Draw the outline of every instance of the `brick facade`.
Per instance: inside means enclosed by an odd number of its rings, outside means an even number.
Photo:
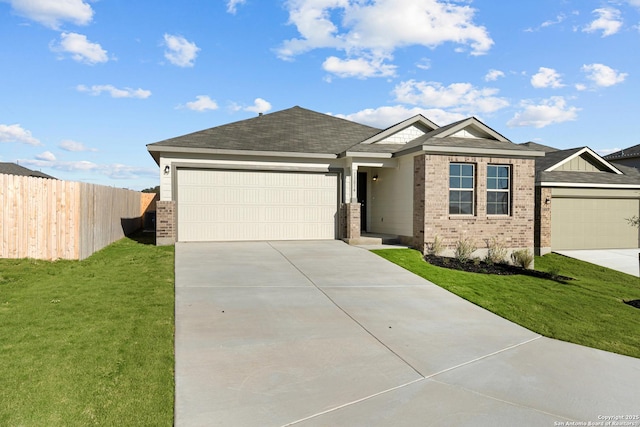
[[[535,226],[535,237],[534,239],[535,251],[537,255],[543,255],[551,252],[551,208],[552,200],[551,189],[549,188],[536,187],[536,196],[535,203],[536,207]]]
[[[451,255],[457,242],[466,238],[471,238],[479,249],[486,248],[486,243],[493,237],[499,238],[509,250],[528,248],[532,251],[534,247],[535,189],[535,164],[533,159],[505,158],[421,154],[414,158],[414,247],[423,251],[426,243],[432,242],[437,235],[442,241]],[[460,163],[470,163],[475,165],[475,214],[471,216],[449,215],[449,166],[451,162]],[[507,216],[488,216],[486,212],[486,201],[487,197],[486,178],[488,164],[511,165],[511,214]]]
[[[176,241],[176,233],[177,229],[176,218],[176,201],[156,201],[156,244],[160,246],[167,245],[173,245]]]

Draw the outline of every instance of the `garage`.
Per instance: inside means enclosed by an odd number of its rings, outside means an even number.
[[[639,214],[639,199],[567,197],[558,198],[554,197],[552,204],[551,233],[551,242],[553,250],[586,249],[605,249],[638,248],[638,230],[628,224],[627,219]]]
[[[205,241],[299,240],[336,239],[338,204],[338,176],[334,173],[322,173],[271,171],[227,170],[179,168],[177,174],[177,239],[184,242]]]

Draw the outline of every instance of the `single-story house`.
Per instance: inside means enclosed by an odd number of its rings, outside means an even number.
[[[359,242],[363,233],[391,234],[414,247],[421,249],[438,237],[451,253],[457,242],[469,237],[481,249],[492,238],[497,238],[509,249],[534,249],[535,189],[535,159],[544,155],[543,151],[512,142],[474,117],[440,127],[420,114],[383,130],[295,106],[296,107],[212,128],[147,145],[147,149],[160,167],[160,199],[157,203],[157,244],[171,244],[177,241],[214,241],[324,239],[343,239],[349,243]]]
[[[640,170],[640,144],[612,153],[608,155],[604,156],[604,159],[613,164],[626,166],[633,167]]]
[[[640,215],[640,172],[635,168],[609,162],[587,147],[562,150],[530,142],[522,144],[532,150],[545,151],[545,156],[536,159],[536,199],[535,246],[538,253],[543,254],[557,250],[586,249],[639,248],[638,230],[630,225],[626,219]]]
[[[58,179],[42,172],[32,170],[24,167],[15,163],[0,162],[0,174],[23,176],[43,178],[50,179]]]

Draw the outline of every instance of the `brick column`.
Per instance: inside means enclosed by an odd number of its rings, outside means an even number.
[[[360,230],[360,215],[361,205],[358,203],[346,203],[342,205],[344,222],[345,226],[343,230],[345,234],[341,237],[348,243],[352,243],[356,242],[361,237]]]
[[[535,202],[534,243],[536,255],[544,255],[551,252],[551,212],[552,196],[550,188],[544,188],[537,186],[535,192]],[[548,199],[550,203],[546,203]]]
[[[424,253],[425,239],[425,221],[426,181],[426,159],[425,155],[419,155],[414,157],[414,169],[413,192],[413,248],[418,250]]]
[[[176,227],[177,229],[175,210],[175,201],[156,201],[156,245],[160,246],[169,245],[173,245],[176,241]]]

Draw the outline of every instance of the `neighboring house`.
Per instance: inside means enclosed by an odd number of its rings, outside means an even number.
[[[640,173],[637,169],[609,162],[587,147],[560,150],[530,142],[521,145],[546,152],[545,157],[536,159],[536,250],[540,255],[556,250],[587,249],[639,248],[638,230],[628,224],[627,219],[640,214]]]
[[[612,153],[603,158],[611,163],[618,164],[626,166],[633,167],[640,170],[640,144]]]
[[[419,115],[383,130],[297,107],[280,111],[147,145],[148,150],[160,167],[161,198],[157,203],[157,244],[171,244],[176,241],[288,240],[299,239],[343,239],[351,243],[361,242],[361,232],[390,234],[419,249],[440,236],[451,254],[458,241],[469,237],[481,248],[493,237],[497,237],[511,250],[534,247],[534,195],[535,159],[545,153],[514,143],[473,117],[442,127]]]
[[[0,162],[0,174],[35,177],[51,179],[57,179],[53,177],[44,173],[38,171],[34,171],[14,163]]]

